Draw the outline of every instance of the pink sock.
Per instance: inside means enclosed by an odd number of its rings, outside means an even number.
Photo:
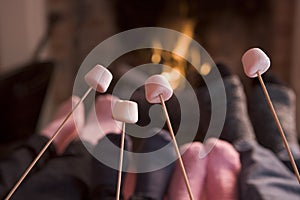
[[[64,126],[53,142],[58,154],[60,154],[64,152],[64,151],[71,141],[73,141],[78,135],[79,130],[81,130],[84,124],[84,105],[81,103],[73,113],[71,117],[69,118]],[[40,134],[50,139],[57,130],[59,126],[60,126],[67,115],[72,109],[72,103],[75,107],[75,105],[80,99],[76,96],[72,96],[59,107],[55,115],[53,120],[43,129],[42,130]]]
[[[99,139],[100,139],[105,135],[109,133],[120,133],[121,131],[121,122],[120,122],[113,120],[112,115],[112,107],[114,103],[118,98],[111,95],[101,95],[95,100],[95,104],[91,109],[89,113],[85,127],[84,127],[82,132],[80,135],[81,139],[82,139],[89,142],[93,145],[96,145]]]
[[[188,148],[182,156],[183,161],[187,174],[193,195],[195,200],[200,200],[203,192],[203,187],[205,179],[206,173],[206,164],[207,160],[206,157],[202,158],[201,155],[203,153],[204,149],[203,145],[198,142],[192,142],[194,143],[187,144],[182,147],[181,150]],[[167,196],[169,200],[177,200],[190,199],[188,192],[178,160],[174,171],[169,187]]]
[[[123,189],[123,195],[125,200],[126,200],[130,199],[131,195],[133,195],[135,187],[136,181],[136,174],[134,173],[127,173],[126,175],[124,184]]]
[[[208,160],[207,165],[206,191],[207,195],[206,195],[208,200],[234,200],[238,199],[238,192],[237,185],[239,172],[241,167],[240,160],[238,152],[234,149],[232,145],[227,142],[213,138],[207,140],[205,144],[205,148],[207,152],[209,151],[207,159]]]

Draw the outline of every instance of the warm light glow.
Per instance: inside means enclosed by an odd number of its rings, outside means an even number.
[[[160,63],[161,59],[161,55],[162,51],[161,52],[162,47],[160,41],[154,39],[152,42],[153,43],[153,47],[152,52],[153,52],[151,58],[151,62],[155,64],[156,64]]]
[[[196,48],[192,48],[190,52],[191,62],[196,68],[197,69],[199,70],[201,62],[201,56],[200,51]]]
[[[208,75],[211,71],[211,67],[210,64],[206,63],[204,63],[200,68],[200,74],[204,76]]]
[[[151,61],[152,63],[156,64],[160,63],[161,59],[161,55],[157,53],[153,53],[155,54],[152,54]]]
[[[161,49],[162,49],[162,46],[160,41],[156,39],[153,39],[152,43],[153,45],[154,50]]]

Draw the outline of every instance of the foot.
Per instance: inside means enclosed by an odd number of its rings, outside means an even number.
[[[162,148],[166,148],[163,154],[158,155],[152,160],[148,159],[144,160],[137,160],[136,163],[137,171],[142,167],[145,171],[145,167],[149,166],[153,169],[157,165],[158,170],[153,171],[144,173],[138,173],[136,180],[136,186],[133,197],[130,199],[151,199],[158,200],[163,199],[165,193],[168,186],[169,181],[172,174],[175,163],[171,163],[167,166],[159,170],[161,164],[161,160],[170,160],[174,159],[175,154],[174,147],[170,145],[166,147],[164,146],[171,143],[171,139],[167,131],[161,130],[160,132],[149,138],[144,139],[140,146],[138,150],[139,153],[147,153],[155,151]]]
[[[207,151],[212,150],[208,153],[207,157],[206,190],[207,199],[219,199],[225,200],[238,199],[238,181],[239,173],[241,169],[241,166],[239,154],[232,145],[224,141],[215,138],[211,138],[206,141],[205,145],[205,149],[207,149]]]
[[[68,145],[76,138],[78,137],[78,132],[83,128],[84,122],[84,106],[81,102],[76,110],[73,113],[64,126],[60,132],[54,140],[53,143],[58,154],[62,154],[65,150]],[[61,105],[56,113],[52,122],[47,125],[40,133],[41,135],[46,137],[50,139],[57,130],[64,120],[67,115],[72,109],[72,105],[75,106],[80,99],[76,96],[73,96]]]
[[[182,156],[182,158],[190,185],[191,189],[194,199],[202,199],[204,194],[204,190],[205,180],[207,172],[207,157],[201,156],[206,154],[204,152],[204,147],[202,143],[198,142],[192,142],[194,143],[183,145],[180,149],[185,151]],[[179,163],[177,162],[174,173],[171,178],[170,185],[168,191],[168,199],[177,200],[190,199],[188,191],[183,176]]]
[[[227,141],[231,143],[234,143],[240,140],[254,140],[254,132],[248,115],[246,99],[242,83],[241,83],[239,78],[231,73],[226,66],[218,64],[217,66],[221,74],[224,83],[227,100],[226,118],[223,129],[220,136],[220,139]],[[200,120],[202,130],[206,133],[211,119],[211,98],[209,93],[206,87],[201,87],[198,91],[199,100],[200,104],[200,110],[201,122]]]
[[[86,141],[93,145],[94,146],[97,144],[98,140],[102,138],[104,136],[109,133],[120,133],[121,131],[121,122],[115,121],[112,117],[112,108],[114,103],[118,98],[111,95],[102,95],[96,98],[95,104],[90,110],[87,120],[87,121],[80,136],[82,140]]]
[[[100,139],[98,143],[94,149],[94,153],[95,157],[92,158],[92,199],[111,199],[116,196],[118,175],[118,171],[117,167],[119,164],[121,139],[122,135],[121,134],[117,134],[111,133],[113,134],[107,134],[105,138]],[[124,154],[123,161],[122,175],[121,190],[122,191],[124,181],[126,177],[126,172],[125,172],[128,167],[129,163],[129,157]],[[96,157],[105,153],[106,159],[110,159],[111,165],[116,167],[114,168],[110,167],[96,159]],[[125,137],[124,146],[124,151],[130,151],[131,147],[131,141],[129,137]],[[116,145],[116,148],[112,148],[111,145]],[[123,195],[121,191],[121,199]],[[106,139],[110,140],[109,143]]]
[[[294,92],[275,76],[268,73],[263,77],[268,91],[278,117],[284,131],[286,137],[291,149],[295,153],[300,154],[299,146],[297,141],[296,120],[296,113],[295,109],[296,103],[296,97]],[[268,105],[264,94],[259,82],[255,82],[250,100],[250,107],[249,111],[250,115],[255,131],[256,137],[259,143],[263,146],[271,150],[277,154],[285,150],[284,144],[277,127]]]

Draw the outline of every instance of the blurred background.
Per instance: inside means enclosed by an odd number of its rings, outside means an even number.
[[[78,69],[84,58],[97,44],[111,36],[122,31],[138,27],[153,26],[170,28],[184,33],[192,37],[202,45],[216,62],[221,62],[227,65],[240,76],[248,91],[250,80],[242,73],[241,56],[248,49],[252,47],[260,47],[270,56],[272,63],[271,70],[278,75],[294,89],[299,97],[300,91],[300,55],[300,0],[228,0],[224,1],[214,0],[153,0],[149,1],[131,0],[0,0],[0,68],[1,114],[0,118],[1,124],[0,147],[4,148],[13,139],[23,139],[37,130],[50,120],[57,106],[72,94],[73,83]],[[126,55],[117,62],[132,66],[150,62],[159,63],[162,57],[168,58],[168,53],[150,50],[137,52],[138,56]],[[297,118],[300,122],[300,98],[298,98],[297,107]],[[177,61],[178,71],[184,65],[183,61]],[[300,123],[297,124],[300,131]]]

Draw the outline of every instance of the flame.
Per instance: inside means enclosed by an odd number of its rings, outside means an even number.
[[[163,65],[171,67],[163,67],[161,74],[166,77],[173,89],[184,88],[185,84],[186,68],[188,64],[184,58],[188,55],[191,42],[194,35],[194,30],[196,24],[194,20],[190,19],[186,19],[183,24],[181,31],[184,35],[180,36],[177,41],[174,49],[172,53],[167,52],[163,52],[161,46],[161,42],[154,40],[153,43],[153,47],[151,59],[151,62],[157,64],[162,62],[163,59]],[[191,57],[197,64],[198,67],[201,62],[200,53],[196,50],[191,50]]]
[[[162,75],[168,80],[170,84],[173,89],[174,90],[178,88],[183,84],[180,83],[183,83],[185,75],[185,71],[180,67],[172,67],[174,68],[167,67],[169,68],[164,68],[163,72],[160,74]]]
[[[195,21],[191,20],[186,20],[186,22],[185,22],[181,32],[189,37],[184,36],[184,35],[179,38],[176,45],[175,44],[174,54],[177,54],[181,56],[181,57],[185,57],[188,51],[188,49],[192,40],[191,38],[194,36]],[[175,58],[176,60],[176,57]]]

